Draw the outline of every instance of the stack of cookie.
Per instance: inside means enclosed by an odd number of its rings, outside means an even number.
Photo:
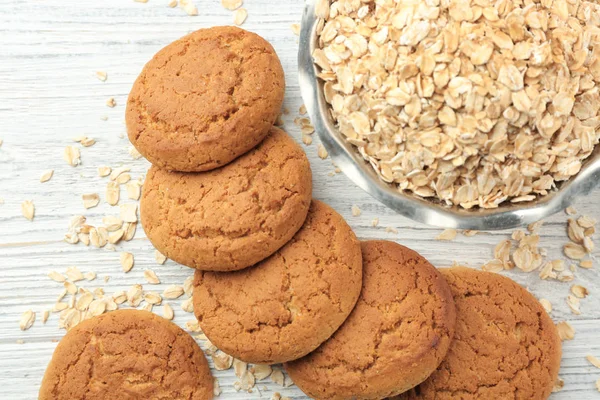
[[[140,208],[143,227],[154,246],[172,260],[195,269],[193,309],[206,336],[221,350],[243,361],[258,364],[283,363],[292,380],[307,394],[317,399],[381,399],[397,395],[399,399],[543,399],[548,396],[558,373],[561,353],[557,331],[540,304],[518,284],[499,275],[462,268],[438,270],[416,252],[387,240],[360,242],[343,218],[326,204],[312,199],[312,178],[309,162],[301,149],[286,133],[272,126],[283,102],[284,81],[282,68],[272,47],[258,36],[237,28],[219,27],[195,32],[161,50],[145,67],[132,90],[126,112],[130,140],[153,164],[147,175]],[[142,311],[119,311],[83,322],[69,333],[57,350],[45,378],[39,398],[122,398],[211,399],[210,371],[195,342],[174,325]],[[66,383],[74,370],[81,379]],[[176,385],[167,385],[169,376],[178,379]],[[141,338],[131,334],[141,330]]]

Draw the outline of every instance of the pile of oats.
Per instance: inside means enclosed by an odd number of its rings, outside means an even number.
[[[464,207],[496,208],[505,201],[516,202],[528,201],[547,194],[560,182],[576,175],[600,139],[599,128],[600,95],[596,83],[600,81],[600,62],[596,49],[600,48],[600,5],[590,1],[543,0],[539,2],[507,0],[402,0],[340,0],[331,2],[322,0],[317,3],[319,46],[313,54],[331,111],[340,131],[373,167],[384,181],[422,197],[440,199],[443,203]]]

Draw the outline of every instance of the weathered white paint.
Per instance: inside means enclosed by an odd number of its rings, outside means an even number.
[[[168,285],[181,283],[192,271],[171,262],[159,267],[154,261],[152,247],[139,229],[135,240],[119,245],[116,252],[69,245],[61,241],[71,215],[85,214],[93,224],[111,212],[118,215],[118,209],[105,205],[86,211],[81,202],[81,194],[98,192],[104,198],[105,179],[97,178],[96,168],[101,165],[130,165],[134,178],[143,174],[148,165],[144,160],[132,161],[127,152],[129,144],[124,135],[124,106],[130,86],[143,65],[157,50],[186,33],[202,27],[232,23],[232,13],[222,8],[217,0],[195,0],[201,15],[189,18],[181,9],[167,8],[167,0],[151,0],[145,4],[127,0],[77,1],[1,0],[0,5],[0,137],[5,142],[0,149],[0,195],[5,201],[0,206],[0,365],[1,397],[7,399],[34,399],[46,365],[58,340],[65,332],[57,329],[57,316],[53,314],[45,326],[40,323],[41,312],[52,305],[62,287],[44,276],[50,270],[62,270],[71,265],[112,278],[106,283],[99,279],[85,286],[91,289],[102,286],[109,294],[143,281],[143,269],[154,268],[163,283],[153,290],[162,290]],[[419,251],[438,266],[449,266],[455,261],[475,267],[490,259],[493,246],[510,232],[485,233],[471,238],[460,236],[452,243],[433,241],[440,230],[412,222],[390,211],[353,185],[342,175],[328,176],[334,169],[330,161],[317,158],[315,143],[306,149],[314,170],[314,196],[331,204],[344,216],[362,239],[377,238],[395,240]],[[534,295],[552,300],[555,320],[569,320],[577,330],[576,340],[565,343],[561,375],[566,383],[563,392],[553,395],[553,399],[591,399],[600,397],[593,385],[600,373],[583,358],[587,354],[600,355],[600,267],[596,264],[593,270],[577,272],[577,281],[588,287],[593,294],[582,302],[582,316],[572,315],[565,303],[570,284],[540,281],[535,274],[509,273],[511,277],[530,288]],[[249,17],[244,27],[260,34],[273,43],[281,58],[287,75],[286,107],[291,111],[285,118],[287,131],[300,141],[300,132],[292,122],[301,103],[296,76],[297,39],[290,30],[290,25],[299,21],[303,6],[300,0],[246,0]],[[297,388],[283,389],[272,383],[260,383],[254,393],[236,393],[232,386],[236,379],[232,371],[216,372],[223,389],[222,398],[254,399],[260,397],[269,398],[275,390],[296,399],[304,397]],[[566,240],[565,229],[566,215],[549,218],[542,230],[542,246],[547,248],[550,257],[561,257],[560,249]],[[82,165],[76,168],[66,165],[62,158],[63,149],[77,135],[89,135],[97,140],[96,146],[82,149]],[[600,219],[600,190],[576,205],[580,211]],[[21,312],[31,308],[39,314],[33,329],[22,333],[17,327]],[[135,267],[128,275],[121,272],[118,257],[118,250],[135,253]],[[20,214],[20,202],[32,199],[36,207],[35,222],[28,222]],[[193,317],[180,310],[178,302],[170,301],[176,312],[176,322],[182,325]],[[47,169],[55,169],[51,182],[39,183],[40,174]],[[94,75],[97,70],[108,71],[108,81],[100,82]],[[354,203],[362,209],[362,215],[352,218],[351,207]],[[114,97],[118,105],[113,109],[104,106],[108,97]],[[375,216],[380,219],[379,227],[373,228],[370,223]],[[387,225],[398,229],[398,234],[384,232]]]

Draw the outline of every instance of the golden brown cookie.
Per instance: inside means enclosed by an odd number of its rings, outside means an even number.
[[[129,400],[140,399],[205,400],[213,398],[213,381],[206,358],[192,337],[176,325],[150,312],[135,310],[119,310],[83,321],[68,332],[58,345],[44,376],[39,395],[39,400],[72,400],[76,399],[99,400],[114,399]]]
[[[406,391],[426,379],[438,366],[446,354],[453,336],[455,321],[455,310],[450,289],[441,275],[427,260],[411,249],[389,241],[367,241],[362,243],[363,265],[363,282],[361,294],[356,306],[346,321],[333,336],[312,353],[303,358],[286,364],[285,368],[296,385],[308,395],[316,399],[379,399]]]
[[[149,170],[144,186],[140,209],[143,227],[149,239],[158,250],[169,258],[188,266],[203,270],[224,271],[239,270],[265,259],[290,240],[304,222],[311,202],[312,180],[310,165],[302,149],[284,132],[277,128],[272,128],[272,133],[256,148],[229,164],[216,170],[199,173],[171,172],[154,167]]]
[[[194,311],[206,336],[222,351],[246,362],[269,364],[292,360],[307,354],[328,338],[343,322],[351,311],[359,295],[362,277],[360,244],[344,219],[329,206],[313,200],[306,222],[290,242],[270,257],[255,266],[236,272],[225,273],[196,271],[194,283]]]
[[[561,359],[561,343],[554,324],[538,301],[527,291],[515,282],[498,274],[463,268],[440,269],[451,288],[457,308],[457,320],[455,336],[445,360],[429,379],[400,398],[405,399],[444,400],[458,399],[467,400],[503,400],[507,399],[526,400],[542,400],[548,397],[557,378]]]
[[[153,164],[170,170],[185,171],[207,171],[224,165],[253,148],[266,136],[280,112],[284,96],[285,84],[282,66],[272,46],[260,36],[236,27],[215,27],[196,31],[170,44],[161,50],[148,62],[135,82],[129,96],[126,113],[126,121],[129,139],[138,150],[143,155]]]

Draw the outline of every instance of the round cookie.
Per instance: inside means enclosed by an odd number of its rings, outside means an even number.
[[[446,354],[453,336],[455,321],[455,310],[450,289],[439,272],[424,258],[414,251],[393,242],[385,241],[367,241],[362,243],[363,265],[363,282],[361,295],[354,309],[346,321],[334,335],[314,352],[301,359],[285,364],[285,368],[295,384],[309,396],[316,399],[379,399],[406,391],[426,379],[438,366]]]
[[[254,264],[268,257],[291,239],[304,222],[311,202],[312,178],[309,162],[304,152],[285,132],[273,127],[270,135],[257,147],[228,165],[218,169],[201,173],[170,172],[153,166],[147,174],[140,206],[142,224],[149,239],[158,250],[169,258],[182,264],[202,270],[223,271],[239,270]]]
[[[192,337],[176,325],[150,312],[135,310],[119,310],[83,321],[68,332],[58,345],[44,375],[38,400],[66,400],[81,399],[94,400],[117,399],[176,399],[207,400],[213,398],[213,381],[206,358]]]
[[[290,242],[270,257],[253,267],[240,271],[226,273],[197,271],[194,280],[194,310],[204,333],[222,351],[246,362],[265,364],[278,363],[295,359],[305,355],[316,348],[338,328],[350,313],[360,293],[362,274],[360,245],[354,234],[343,218],[327,205],[313,200],[306,222]]]
[[[457,308],[457,320],[455,336],[446,358],[428,380],[400,397],[402,399],[447,400],[459,398],[464,400],[505,399],[540,400],[548,398],[558,375],[561,357],[561,342],[553,322],[538,301],[522,287],[515,282],[498,274],[458,267],[440,270],[451,288]]]
[[[224,165],[253,148],[266,136],[280,112],[284,96],[285,84],[282,66],[272,46],[260,36],[236,27],[215,27],[196,31],[170,44],[158,52],[145,66],[134,84],[129,96],[126,111],[126,122],[129,139],[139,152],[153,164],[170,170],[185,171],[207,171]]]

